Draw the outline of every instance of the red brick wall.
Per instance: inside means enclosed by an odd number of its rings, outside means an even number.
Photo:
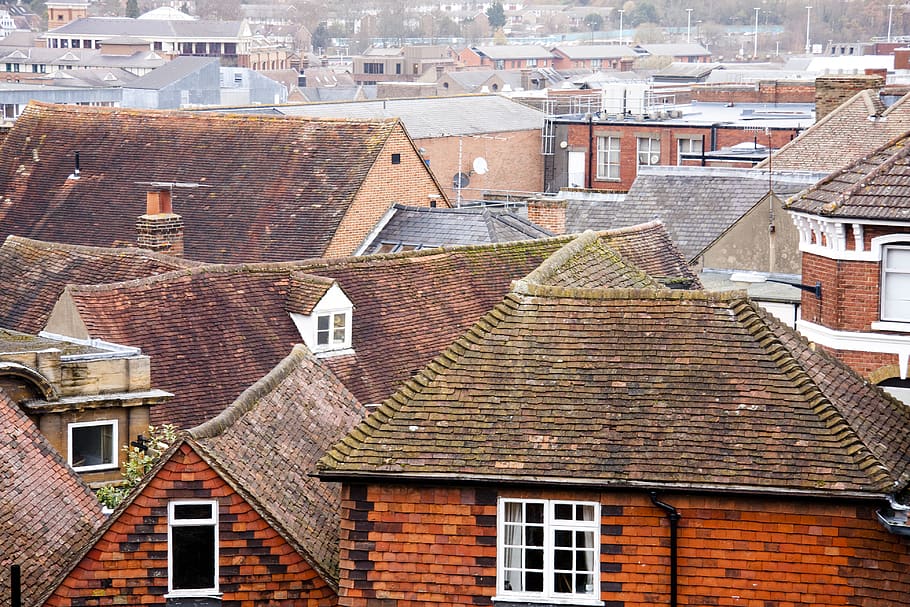
[[[679,605],[836,606],[888,607],[905,603],[910,584],[905,572],[910,563],[910,538],[889,535],[876,521],[872,507],[860,504],[739,497],[734,498],[666,494],[660,498],[679,509]],[[489,606],[496,587],[496,490],[487,488],[379,486],[346,486],[342,517],[340,605],[347,607],[439,607],[455,605]],[[502,496],[597,500],[602,504],[601,551],[601,597],[608,606],[643,607],[669,603],[669,527],[664,513],[653,505],[645,493],[542,493],[508,490]]]
[[[712,131],[710,127],[685,127],[658,121],[630,124],[600,122],[593,125],[593,146],[595,156],[591,158],[592,189],[627,191],[631,186],[637,174],[637,137],[642,136],[658,136],[661,141],[661,165],[670,166],[677,166],[678,138],[704,138],[704,149],[709,152],[712,148]],[[596,150],[598,136],[619,136],[621,140],[620,147],[620,181],[596,180]],[[767,146],[770,142],[767,135],[737,128],[722,128],[714,130],[714,149],[719,149],[741,143],[757,141],[759,145]],[[588,149],[588,123],[569,124],[567,141],[569,149]],[[796,125],[791,129],[777,129],[771,131],[770,146],[777,148],[781,147],[797,135]],[[811,125],[800,125],[805,128]]]
[[[692,100],[704,102],[743,103],[815,103],[815,88],[814,83],[803,83],[780,81],[761,81],[755,84],[741,85],[694,85],[692,89]]]
[[[146,605],[164,605],[167,588],[168,523],[167,502],[172,499],[217,499],[219,504],[220,588],[224,607],[285,606],[330,607],[338,603],[335,593],[298,553],[193,451],[185,443],[164,466],[144,490],[118,518],[48,600],[47,606]]]
[[[325,257],[341,257],[353,254],[370,232],[393,204],[398,203],[413,206],[429,207],[429,194],[438,194],[437,206],[449,206],[442,193],[402,129],[398,129],[387,141],[336,232],[326,252]],[[401,155],[400,164],[392,164],[391,157],[396,153]]]
[[[567,200],[546,200],[535,198],[530,198],[527,202],[527,214],[530,221],[548,230],[555,235],[561,235],[566,233],[566,218]]]

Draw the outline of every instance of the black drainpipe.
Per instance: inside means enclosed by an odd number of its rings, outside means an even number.
[[[677,562],[677,530],[679,521],[681,517],[680,513],[672,506],[658,500],[656,491],[650,493],[650,498],[653,504],[660,508],[666,513],[670,526],[670,607],[677,607],[677,592],[678,582],[677,571],[678,567]]]
[[[21,607],[21,574],[20,565],[13,564],[10,568],[11,601],[11,607]]]
[[[586,173],[586,188],[589,189],[593,188],[593,184],[592,167],[594,155],[593,144],[594,139],[593,134],[593,114],[589,112],[587,116],[588,120],[588,149]]]

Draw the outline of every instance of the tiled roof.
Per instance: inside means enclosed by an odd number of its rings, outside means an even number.
[[[697,167],[642,167],[624,202],[605,202],[569,201],[566,215],[567,231],[577,232],[587,229],[607,229],[633,225],[655,220],[663,222],[672,239],[688,261],[696,258],[725,231],[756,205],[769,191],[768,173],[745,169],[701,169]],[[783,199],[798,192],[812,183],[794,176],[774,175],[772,185],[774,192]]]
[[[723,491],[748,489],[773,492],[881,496],[894,491],[907,476],[910,409],[873,388],[841,364],[816,352],[739,293],[727,294],[649,289],[577,289],[539,285],[526,281],[321,459],[323,478],[361,477],[461,479],[622,487],[646,485]]]
[[[88,488],[44,437],[30,419],[0,391],[0,502],[0,586],[5,597],[10,586],[10,564],[21,565],[22,594],[23,605],[31,605],[83,546],[104,520],[99,503]]]
[[[422,248],[445,246],[482,244],[549,237],[553,235],[517,213],[484,208],[432,208],[395,205],[391,217],[364,250],[369,253],[377,250],[384,243],[400,243],[418,246]]]
[[[910,130],[910,93],[886,109],[875,91],[866,90],[860,92],[832,112],[828,114],[772,155],[771,165],[774,170],[836,171],[870,153],[894,138]],[[757,168],[765,168],[769,161],[764,161]]]
[[[869,155],[834,173],[786,204],[788,209],[817,215],[882,220],[910,221],[910,191],[906,188],[910,174],[910,133],[902,135]]]
[[[322,256],[386,141],[402,127],[395,119],[362,121],[186,113],[30,104],[0,146],[0,237],[13,234],[51,241],[102,246],[136,242],[136,218],[144,213],[148,182],[194,183],[201,187],[174,189],[174,211],[185,219],[184,251],[187,258],[217,262],[278,261]],[[73,171],[75,151],[80,151],[81,179],[67,179]]]
[[[217,417],[189,432],[211,465],[221,472],[226,472],[235,487],[300,551],[321,574],[337,585],[339,510],[341,502],[340,487],[333,483],[322,483],[313,476],[316,461],[365,416],[364,410],[345,387],[302,346],[297,346],[276,368],[247,390]]]
[[[170,422],[187,428],[214,416],[247,387],[270,370],[301,338],[287,312],[297,305],[302,313],[314,304],[329,279],[337,283],[354,305],[352,340],[354,354],[331,356],[323,361],[362,403],[378,403],[453,341],[504,296],[511,281],[526,275],[575,236],[509,243],[298,263],[202,267],[129,282],[91,287],[68,287],[67,292],[90,336],[140,348],[152,358],[152,383],[176,396],[153,410],[153,423]],[[607,245],[629,263],[667,282],[698,283],[658,223],[599,235]],[[302,279],[305,273],[324,280]]]
[[[115,249],[46,243],[10,235],[0,248],[0,325],[29,333],[35,333],[42,330],[55,303],[67,284],[95,284],[103,282],[118,281],[158,274],[180,268],[195,267],[197,263],[136,248]]]

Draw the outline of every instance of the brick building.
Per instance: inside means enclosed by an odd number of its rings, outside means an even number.
[[[339,606],[362,607],[384,601],[400,606],[568,604],[577,605],[843,605],[885,607],[903,602],[910,588],[904,572],[910,563],[910,541],[904,508],[910,459],[910,411],[764,313],[740,293],[726,295],[663,289],[613,251],[583,237],[519,282],[493,310],[326,455],[320,462],[322,479],[343,482]]]
[[[185,434],[163,455],[153,471],[107,521],[38,603],[50,606],[138,604],[151,605],[295,605],[309,607],[329,607],[336,604],[339,486],[321,483],[307,474],[313,463],[331,443],[344,435],[365,414],[357,401],[300,345],[268,374],[215,418]]]
[[[904,187],[910,156],[910,136],[902,135],[872,153],[824,179],[787,205],[799,232],[803,282],[808,284],[821,283],[821,297],[803,295],[803,318],[797,327],[805,336],[847,363],[872,382],[881,384],[910,403],[910,378],[907,371],[910,354],[910,200]]]
[[[352,254],[395,202],[414,206],[447,205],[446,197],[398,120],[343,120],[203,114],[56,106],[32,103],[15,124],[0,146],[0,187],[10,195],[10,208],[0,219],[0,238],[13,234],[41,240],[93,246],[120,246],[136,243],[136,219],[145,213],[149,183],[173,184],[172,212],[182,217],[185,230],[183,253],[189,259],[212,262],[280,261]]]
[[[467,67],[490,67],[494,69],[516,69],[553,67],[554,55],[544,47],[533,45],[500,45],[498,46],[468,46],[459,53],[458,58],[461,64]]]
[[[763,104],[700,103],[681,106],[661,106],[649,91],[640,87],[627,87],[624,95],[614,98],[605,93],[603,107],[597,113],[556,117],[545,130],[552,132],[551,153],[546,156],[544,171],[545,191],[552,192],[564,187],[628,191],[635,179],[639,166],[683,164],[683,155],[696,158],[741,144],[774,148],[781,148],[814,122],[810,104],[779,104],[770,109]],[[699,164],[708,164],[707,159],[693,161]],[[760,159],[745,162],[750,166]]]

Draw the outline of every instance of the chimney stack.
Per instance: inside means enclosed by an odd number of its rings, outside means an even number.
[[[176,256],[183,256],[183,251],[184,224],[181,216],[172,212],[171,189],[167,187],[157,187],[147,192],[147,206],[146,213],[137,219],[137,243],[139,247]]]
[[[556,235],[561,235],[566,233],[566,217],[567,201],[563,199],[549,199],[533,197],[527,200],[527,212],[528,220]]]

